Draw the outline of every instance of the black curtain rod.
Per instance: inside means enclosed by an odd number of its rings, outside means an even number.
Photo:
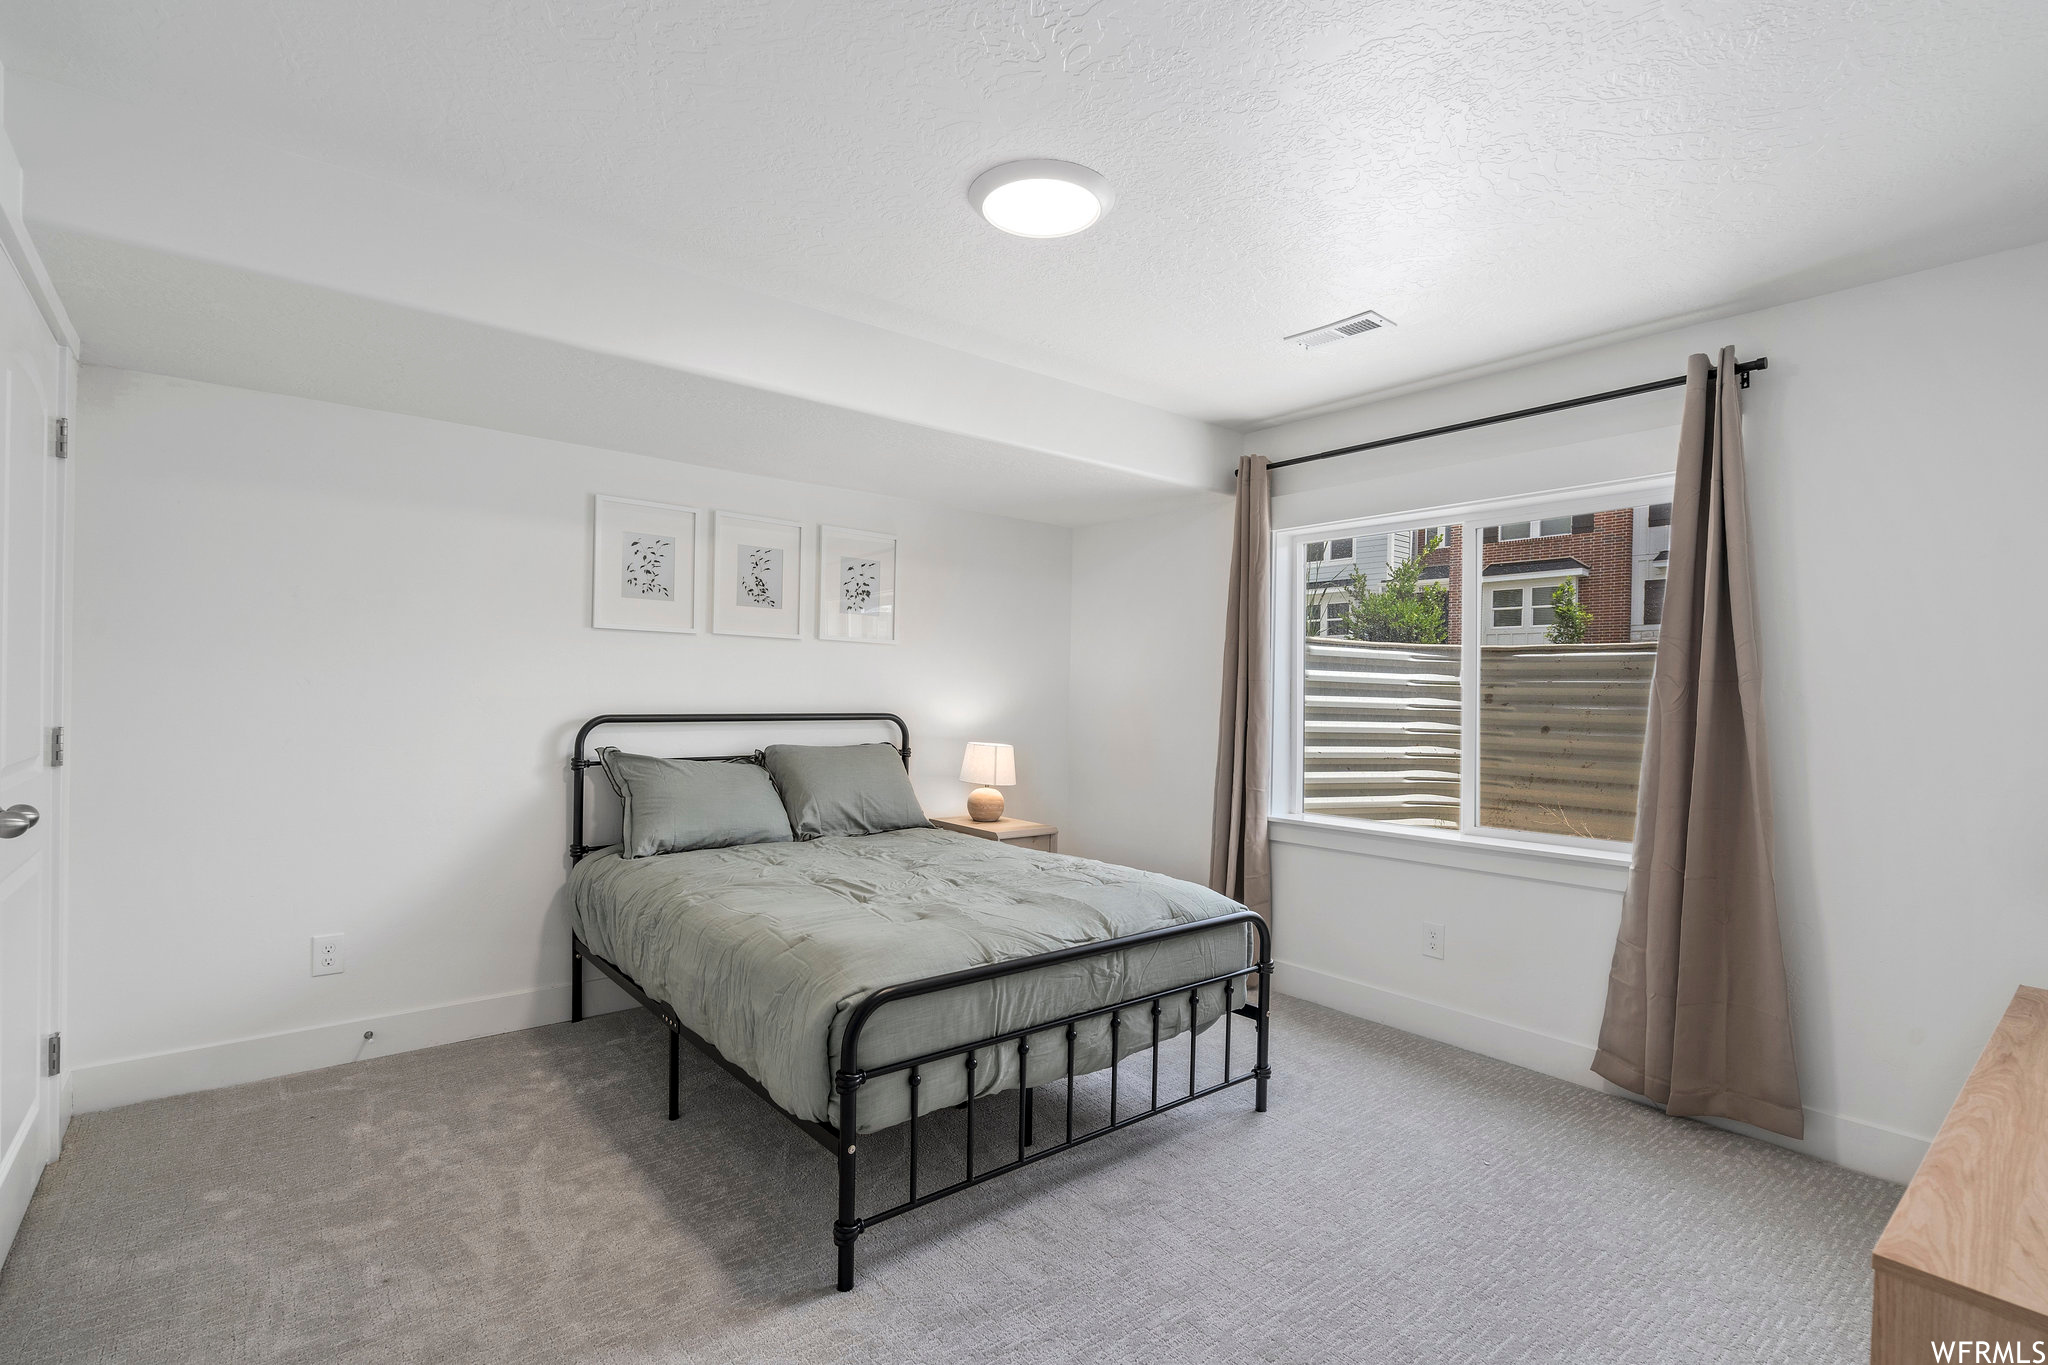
[[[1560,401],[1515,411],[1272,462],[1267,467],[1272,470],[1512,421],[1667,389],[1685,386],[1688,377],[1680,376]],[[1768,369],[1768,357],[1736,365],[1741,387],[1748,388],[1750,372]]]

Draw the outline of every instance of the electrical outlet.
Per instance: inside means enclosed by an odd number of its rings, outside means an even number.
[[[1425,922],[1423,926],[1424,933],[1422,950],[1424,955],[1443,960],[1445,954],[1445,925]]]
[[[311,939],[312,953],[311,975],[318,976],[342,973],[345,969],[342,945],[343,934],[316,935]]]

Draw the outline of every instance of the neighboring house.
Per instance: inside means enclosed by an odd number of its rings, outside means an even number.
[[[1662,503],[1636,508],[1632,579],[1633,587],[1631,640],[1656,640],[1663,613],[1665,583],[1670,555],[1670,529],[1671,503]]]
[[[1355,570],[1363,573],[1369,591],[1378,591],[1390,570],[1407,561],[1412,552],[1408,533],[1394,532],[1310,542],[1305,547],[1307,632],[1311,635],[1343,635],[1343,619],[1350,601],[1348,589]]]
[[[1568,579],[1574,581],[1579,600],[1593,615],[1587,643],[1614,643],[1656,639],[1661,622],[1665,576],[1668,566],[1670,505],[1666,503],[1483,527],[1480,619],[1486,623],[1482,645],[1544,644],[1553,621],[1552,592]],[[1445,582],[1455,602],[1463,591],[1460,527],[1412,533],[1411,551],[1420,549],[1434,535],[1444,542],[1426,556],[1423,580]],[[1461,643],[1458,614],[1453,611],[1450,634],[1452,643]]]

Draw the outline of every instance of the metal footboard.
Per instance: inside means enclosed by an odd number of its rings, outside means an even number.
[[[839,1213],[832,1230],[838,1249],[838,1289],[853,1288],[855,1244],[864,1231],[877,1224],[1248,1080],[1255,1084],[1255,1110],[1265,1112],[1270,1071],[1268,1017],[1272,963],[1270,929],[1259,915],[1246,911],[878,989],[860,1002],[847,1023],[835,1085],[839,1098]],[[894,1002],[1194,933],[1207,932],[1241,923],[1255,934],[1257,950],[1244,967],[865,1070],[858,1061],[861,1029],[876,1013]],[[910,1097],[908,1187],[903,1201],[864,1217],[858,1213],[858,1104],[863,1087],[882,1077],[907,1072]],[[965,1074],[966,1158],[964,1178],[932,1191],[919,1192],[919,1093],[926,1069],[958,1058]],[[1007,1047],[1015,1050],[1021,1094],[1017,1113],[1015,1158],[977,1172],[974,1166],[974,1079],[983,1053]],[[1077,1028],[1084,1020],[1109,1016],[1110,1060],[1109,1114],[1106,1121],[1076,1134],[1074,1096]],[[1060,1141],[1034,1149],[1029,1061],[1034,1037],[1065,1048],[1065,1134]],[[1189,999],[1187,1092],[1160,1100],[1161,1002],[1184,995]],[[1149,1091],[1143,1109],[1120,1118],[1119,1065],[1123,1060],[1125,1012],[1137,1009],[1149,1023],[1149,1037],[1130,1050],[1151,1052]],[[1200,1008],[1205,988],[1222,994],[1222,1080],[1205,1087],[1198,1083]],[[1250,1017],[1256,1033],[1254,1065],[1242,1074],[1231,1076],[1234,1017]],[[1237,1004],[1238,982],[1258,977],[1257,999]]]

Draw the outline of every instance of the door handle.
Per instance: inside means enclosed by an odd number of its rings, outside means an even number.
[[[37,825],[41,813],[32,805],[18,804],[0,811],[0,838],[15,838]]]

